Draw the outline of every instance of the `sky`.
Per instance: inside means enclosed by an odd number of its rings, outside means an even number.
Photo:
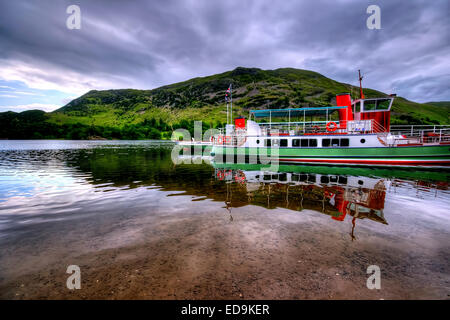
[[[0,111],[12,110],[18,112],[31,109],[55,110],[77,97],[91,90],[126,88],[150,89],[200,76],[206,76],[231,70],[239,66],[266,69],[289,67],[312,70],[338,81],[358,85],[357,70],[361,69],[364,75],[363,86],[389,93],[394,93],[417,102],[450,100],[450,13],[448,0],[271,0],[154,0],[150,1],[124,0],[14,0],[0,0]],[[69,5],[78,5],[81,11],[81,29],[69,29],[66,24],[69,15],[66,11]],[[366,9],[371,5],[378,5],[381,11],[381,29],[369,29],[366,22],[370,15]]]

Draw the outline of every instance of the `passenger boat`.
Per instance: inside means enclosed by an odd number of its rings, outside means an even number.
[[[378,98],[365,98],[361,90],[361,98],[353,101],[349,93],[336,95],[336,106],[320,107],[250,110],[248,119],[242,118],[235,119],[233,124],[229,124],[212,138],[211,156],[215,156],[215,161],[251,163],[262,163],[266,161],[295,164],[371,166],[417,166],[432,167],[441,166],[445,167],[450,165],[450,125],[390,125],[390,114],[395,95]],[[257,121],[265,118],[265,122]]]

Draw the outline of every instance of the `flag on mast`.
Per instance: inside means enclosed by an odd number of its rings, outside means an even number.
[[[227,103],[229,98],[228,97],[231,91],[231,88],[229,87],[226,92],[225,96],[225,100]]]

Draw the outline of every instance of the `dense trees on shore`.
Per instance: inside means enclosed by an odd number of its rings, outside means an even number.
[[[151,139],[170,139],[173,131],[179,128],[187,129],[193,137],[194,129],[194,121],[182,120],[176,124],[170,125],[159,119],[147,119],[141,122],[134,124],[125,124],[120,127],[115,127],[92,125],[87,125],[79,123],[71,123],[59,124],[49,121],[48,115],[44,111],[36,110],[31,110],[20,113],[10,112],[0,113],[0,139],[71,139],[75,140],[96,139],[123,139],[128,140]],[[217,123],[213,126],[211,123],[203,123],[203,131],[213,127],[221,127],[222,123]]]

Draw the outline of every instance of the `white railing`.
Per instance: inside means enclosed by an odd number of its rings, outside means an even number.
[[[237,134],[235,133],[227,135],[222,133],[214,136],[212,140],[212,144],[215,145],[236,146],[242,146],[246,141],[246,136],[245,131],[242,132]]]
[[[293,135],[316,134],[322,134],[329,133],[327,134],[352,133],[373,133],[386,132],[385,128],[375,120],[370,119],[368,120],[340,121],[319,121],[291,123],[287,124],[271,123],[259,123],[262,131],[262,135],[268,136],[271,135]]]
[[[349,133],[356,134],[364,134],[386,132],[385,128],[374,120],[355,120],[353,121],[321,121],[299,122],[286,122],[280,123],[276,122],[266,123],[259,123],[261,131],[261,136],[295,136],[308,135],[343,134]],[[217,145],[236,146],[240,146],[245,143],[246,135],[246,129],[239,129],[235,130],[231,133],[226,134],[226,130],[222,129],[219,129],[219,134],[214,136],[213,144]]]
[[[450,142],[450,125],[392,125],[390,130],[393,135],[397,136],[401,136],[401,138],[397,138],[395,142],[400,143],[407,140],[411,143],[445,143]]]
[[[213,143],[210,141],[193,141],[195,140],[189,141],[183,141],[185,140],[177,141],[173,141],[179,145],[184,145],[188,146],[193,145],[210,145]]]
[[[327,125],[331,121],[316,121],[300,123],[263,123],[259,123],[261,130],[261,136],[291,136],[323,134],[340,134],[344,133],[359,134],[377,134],[384,139],[387,137],[389,132],[384,127],[375,120],[357,120],[345,122],[346,121],[332,121],[337,125]],[[390,132],[393,136],[387,143],[390,145],[407,144],[428,144],[445,143],[450,142],[450,125],[391,125]],[[214,137],[213,144],[220,145],[239,146],[246,142],[246,130],[241,129],[234,131],[230,134],[226,135],[222,129],[219,134]]]
[[[396,134],[400,134],[414,136],[422,135],[423,132],[430,132],[438,134],[445,133],[449,131],[450,129],[450,125],[391,125],[391,132]]]

